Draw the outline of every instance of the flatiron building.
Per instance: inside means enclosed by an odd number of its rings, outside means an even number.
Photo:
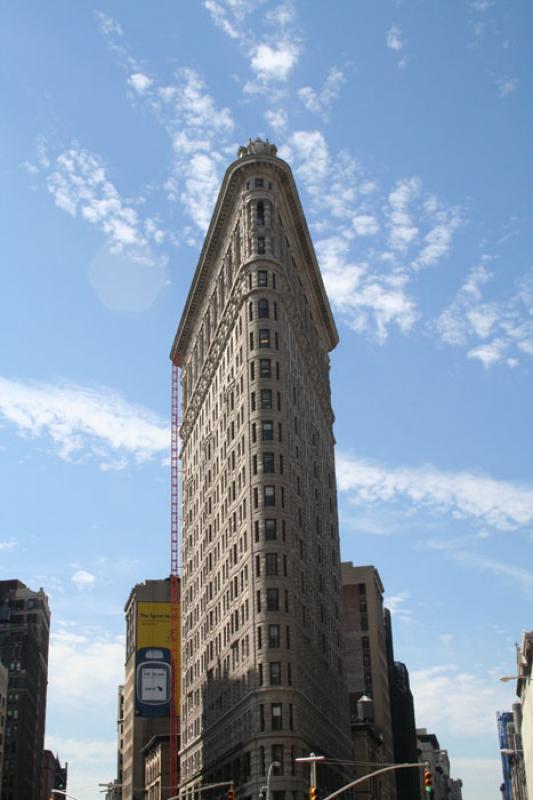
[[[332,758],[350,759],[351,749],[342,643],[340,559],[329,368],[329,354],[339,340],[292,172],[271,143],[257,139],[239,149],[238,158],[227,168],[171,352],[171,360],[181,369],[181,489],[182,603],[181,784],[185,793],[198,784],[234,782],[238,800],[257,799],[272,765],[270,787],[276,800],[302,800],[309,788],[309,769],[294,760],[313,752]],[[319,767],[318,785],[324,792],[344,782],[338,768]]]

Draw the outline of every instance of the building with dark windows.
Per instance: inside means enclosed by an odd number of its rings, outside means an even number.
[[[2,800],[41,800],[41,778],[44,744],[50,616],[47,597],[42,589],[35,593],[19,580],[0,581],[0,660],[8,669],[8,688],[1,790]]]
[[[418,759],[416,727],[413,695],[410,686],[409,673],[405,664],[394,660],[394,651],[391,612],[385,608],[384,613],[385,633],[386,639],[393,747],[394,759],[395,763],[416,763]],[[416,770],[407,769],[395,771],[395,776],[397,795],[397,800],[418,800],[420,777]]]
[[[3,758],[5,742],[5,729],[7,717],[8,678],[8,670],[0,660],[0,798],[1,796],[1,781],[3,762]]]
[[[383,586],[377,569],[373,566],[355,566],[350,562],[342,562],[341,567],[343,623],[351,728],[357,761],[364,761],[363,755],[373,754],[375,763],[389,764],[394,762],[394,753],[389,678],[389,639],[383,604]],[[376,779],[377,788],[373,795],[384,800],[396,800],[396,777],[391,773]]]
[[[49,800],[53,797],[51,793],[53,789],[67,790],[67,774],[68,768],[66,762],[64,767],[62,767],[58,756],[53,754],[51,750],[44,750],[41,780],[41,800]]]
[[[181,771],[184,796],[201,783],[234,781],[238,800],[257,799],[272,766],[270,788],[276,800],[302,800],[309,789],[309,769],[294,760],[311,752],[342,759],[352,758],[341,626],[341,593],[333,425],[329,377],[329,354],[339,340],[290,166],[276,156],[276,146],[258,139],[239,149],[238,158],[227,169],[171,352],[171,359],[181,370],[182,656]],[[318,789],[323,795],[344,782],[343,772],[332,767],[318,766]]]

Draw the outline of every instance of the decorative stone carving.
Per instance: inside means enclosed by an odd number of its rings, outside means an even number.
[[[248,145],[243,145],[239,147],[237,155],[240,158],[250,155],[267,155],[276,156],[277,152],[277,146],[269,142],[268,138],[263,141],[259,136],[255,140],[249,139]]]

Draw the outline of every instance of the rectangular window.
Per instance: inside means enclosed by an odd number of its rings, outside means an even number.
[[[257,393],[253,392],[251,394],[251,410],[254,411],[256,410],[256,394]]]
[[[269,624],[268,627],[268,648],[280,648],[280,624]]]
[[[267,611],[279,611],[279,590],[276,588],[267,588]]]
[[[253,332],[250,332],[249,337],[249,348],[251,352],[254,348],[254,336]]]
[[[265,556],[265,571],[267,576],[278,576],[278,557],[277,553],[267,553]]]
[[[260,395],[260,405],[261,409],[272,409],[272,390],[268,389],[262,389]],[[255,410],[255,404],[254,406],[253,410]],[[255,403],[255,398],[253,402]]]
[[[254,180],[255,186],[257,188],[262,188],[264,185],[264,179],[262,178],[255,178],[255,182]]]
[[[259,374],[261,378],[271,378],[271,359],[259,359]]]
[[[282,703],[272,703],[271,708],[271,721],[272,729],[277,731],[282,730]]]
[[[270,685],[281,685],[281,662],[271,662],[269,665],[269,679]]]
[[[282,744],[272,744],[272,761],[280,765],[272,770],[274,775],[283,775],[284,769],[283,757],[284,755],[284,749]],[[273,796],[274,800],[285,800],[285,791],[274,791]],[[296,797],[298,796],[295,791],[292,796]]]
[[[264,709],[264,705],[260,704],[259,708],[260,712],[260,730],[264,732],[265,726]]]
[[[257,273],[257,283],[258,287],[264,287],[268,286],[268,272],[265,270],[259,270]]]
[[[257,242],[257,254],[262,255],[266,253],[265,242],[265,238],[263,237],[258,237]]]
[[[259,348],[270,348],[270,329],[259,329],[258,336]]]
[[[274,435],[274,426],[272,420],[261,420],[261,437],[262,441],[273,441]]]
[[[276,540],[277,536],[276,527],[276,519],[265,519],[265,541],[271,541]]]
[[[257,590],[256,595],[256,602],[257,612],[260,613],[261,613],[261,594],[260,590]]]
[[[270,452],[263,452],[263,473],[274,473],[275,469],[274,458],[274,453]]]
[[[255,378],[255,363],[256,362],[252,361],[250,363],[250,379],[253,381]]]
[[[263,486],[264,500],[264,506],[275,506],[275,486]]]
[[[258,650],[262,650],[262,630],[261,626],[257,626],[257,644]]]
[[[252,423],[252,442],[255,443],[256,443],[257,438],[256,435],[256,424],[254,423]]]

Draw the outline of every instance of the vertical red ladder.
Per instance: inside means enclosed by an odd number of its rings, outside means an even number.
[[[179,596],[178,562],[179,554],[179,400],[179,365],[173,361],[172,366],[171,401],[171,560],[170,583],[171,620],[172,670],[172,686],[170,720],[170,740],[169,744],[171,797],[178,793],[178,755],[179,715],[180,711],[176,695],[179,694],[180,685]]]

